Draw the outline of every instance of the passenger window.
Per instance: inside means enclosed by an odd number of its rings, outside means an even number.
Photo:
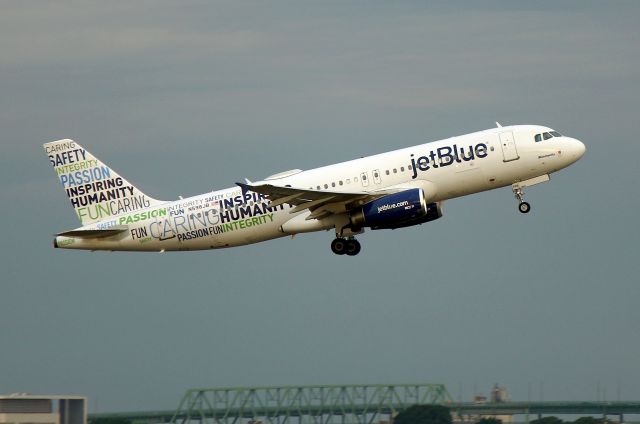
[[[328,184],[324,184],[324,188],[327,189],[328,189]]]
[[[393,170],[394,175],[396,172],[397,174],[397,170],[395,167]]]
[[[340,187],[341,186],[343,185],[343,181],[341,179],[339,182]]]
[[[389,170],[387,170],[385,171],[386,175],[390,175],[390,174]]]
[[[550,133],[546,132],[542,134],[544,135],[543,136],[544,140],[547,140],[553,137],[552,136]]]
[[[362,176],[362,180],[365,181],[367,180],[367,178],[366,174],[363,174]]]
[[[378,171],[374,172],[374,178],[378,178],[379,176],[378,172],[376,172]]]
[[[321,188],[318,184],[317,189],[318,190],[322,189]]]
[[[408,165],[408,170],[412,170],[412,165]]]
[[[334,181],[333,183],[332,181],[331,186],[334,187],[336,186]]]
[[[402,173],[403,172],[405,171],[405,168],[403,167],[400,168]]]

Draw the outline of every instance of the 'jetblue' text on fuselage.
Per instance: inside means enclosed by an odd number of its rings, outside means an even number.
[[[427,155],[414,158],[414,154],[411,154],[411,161],[413,173],[412,179],[416,178],[419,171],[426,171],[432,168],[436,168],[448,166],[455,162],[459,163],[474,160],[476,157],[480,159],[488,156],[488,146],[484,143],[479,143],[474,146],[463,147],[459,147],[455,144],[452,146],[444,146],[433,150]]]

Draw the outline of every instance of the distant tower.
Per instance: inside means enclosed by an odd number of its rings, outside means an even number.
[[[502,387],[498,384],[496,383],[491,391],[491,402],[498,403],[504,402],[508,402],[510,401],[510,397],[506,388],[507,387]]]

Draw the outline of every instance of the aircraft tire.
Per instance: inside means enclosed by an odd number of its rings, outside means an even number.
[[[531,208],[530,204],[527,202],[521,202],[518,207],[519,211],[524,214],[529,213]]]
[[[341,255],[345,254],[347,249],[347,242],[343,239],[339,238],[335,238],[331,243],[331,249],[334,254]]]
[[[346,246],[346,254],[349,256],[354,256],[361,252],[361,246],[360,244],[357,240],[353,239],[352,240],[348,240]]]

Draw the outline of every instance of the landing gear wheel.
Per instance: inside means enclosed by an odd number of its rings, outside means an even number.
[[[519,211],[524,214],[529,213],[529,212],[531,208],[530,204],[526,202],[521,202],[518,207]]]
[[[529,212],[531,208],[530,204],[524,201],[524,192],[521,187],[517,184],[513,184],[515,185],[512,185],[512,190],[515,196],[519,203],[518,208],[520,212],[524,214],[529,213]]]
[[[335,238],[331,243],[331,249],[334,254],[341,255],[345,254],[347,249],[347,241],[341,238]]]
[[[346,254],[349,256],[354,256],[358,254],[361,250],[361,246],[359,242],[355,239],[351,239],[346,241]]]

